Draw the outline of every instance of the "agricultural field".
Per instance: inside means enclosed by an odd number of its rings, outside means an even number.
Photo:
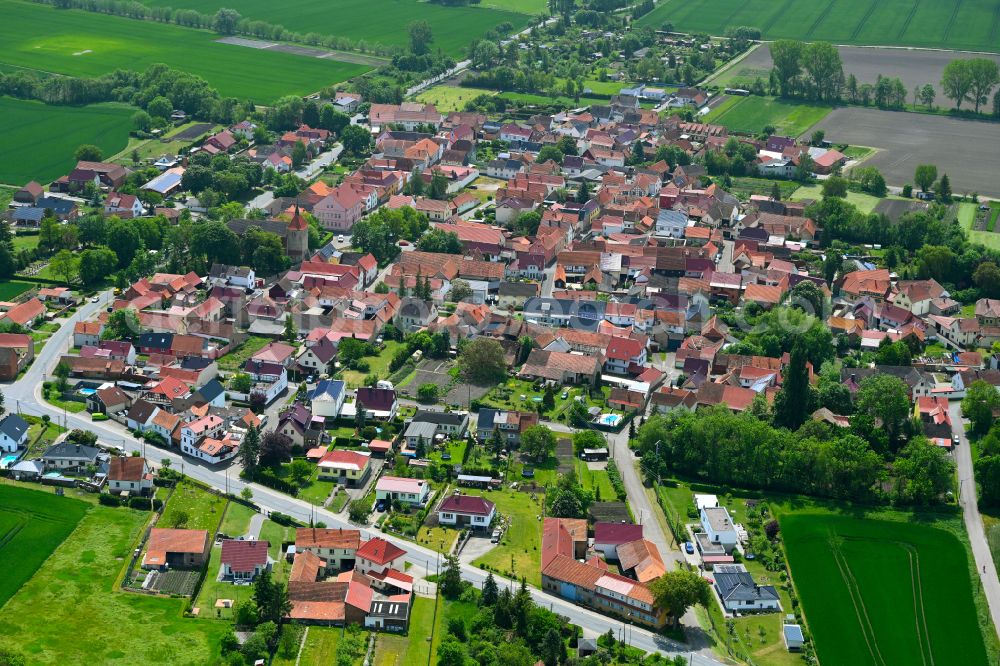
[[[769,40],[787,38],[808,40],[821,39],[840,44],[890,45],[999,52],[1000,13],[993,2],[986,0],[943,0],[931,3],[914,0],[822,0],[815,2],[751,0],[664,0],[651,12],[640,19],[638,24],[658,27],[668,22],[678,31],[723,35],[728,27],[752,26],[761,30],[763,38]]]
[[[460,87],[445,85],[438,85],[430,88],[421,93],[416,97],[417,101],[427,104],[433,104],[440,112],[463,111],[466,103],[481,95],[497,95],[497,91],[479,88]]]
[[[871,213],[882,199],[868,194],[850,191],[847,194],[846,201],[854,205],[863,213]],[[819,201],[822,197],[822,188],[819,184],[799,187],[791,196],[791,200],[795,201],[808,200],[814,200]],[[894,199],[897,197],[888,197]]]
[[[81,655],[86,654],[88,662],[115,665],[152,664],[202,665],[212,663],[219,657],[221,637],[232,627],[229,623],[183,617],[186,599],[159,598],[121,592],[117,588],[117,581],[148,520],[148,512],[94,505],[84,516],[75,530],[4,607],[4,618],[0,625],[0,646],[24,655],[28,664],[59,664],[78,663]]]
[[[0,63],[41,71],[80,76],[97,76],[125,67],[141,71],[156,62],[203,77],[223,95],[267,103],[287,94],[307,94],[368,71],[367,66],[257,49],[248,49],[217,43],[215,33],[171,25],[74,10],[58,10],[49,6],[14,0],[0,0],[0,9],[5,19],[0,28],[0,38],[6,46],[0,56]]]
[[[87,505],[74,499],[3,484],[0,488],[0,568],[5,573],[0,578],[0,606],[7,602],[25,582],[29,580],[50,555],[70,534],[87,511]]]
[[[144,0],[144,4],[166,6],[176,9],[193,9],[203,13],[211,13],[222,7],[233,8],[244,17],[280,25],[295,32],[348,37],[352,40],[394,46],[408,46],[407,25],[422,19],[431,25],[434,37],[433,46],[452,56],[459,56],[469,44],[500,24],[510,23],[516,31],[526,27],[530,19],[527,14],[484,7],[453,7],[408,0],[339,0],[333,12],[329,3],[322,0],[291,0],[277,4],[266,0]],[[494,0],[494,4],[535,5],[541,0]]]
[[[947,172],[955,195],[975,192],[991,196],[1000,196],[1000,183],[994,175],[1000,170],[1000,156],[995,149],[997,126],[993,123],[933,115],[878,110],[873,108],[843,107],[834,110],[811,129],[824,129],[826,138],[834,143],[876,147],[882,149],[865,161],[865,166],[877,167],[890,185],[901,186],[912,181],[916,165],[936,163],[939,175]]]
[[[759,133],[766,126],[770,125],[775,127],[778,134],[793,136],[800,135],[825,117],[832,110],[829,106],[757,96],[731,97],[715,108],[705,117],[706,122],[723,125],[734,132]]]
[[[939,92],[935,105],[951,106],[952,102],[941,95],[939,83],[945,66],[961,55],[949,51],[927,50],[903,50],[890,48],[838,46],[845,75],[853,74],[860,83],[875,83],[879,75],[900,78],[908,92],[916,87],[929,83]],[[769,47],[763,43],[741,60],[733,64],[713,78],[712,83],[720,86],[749,85],[758,76],[766,82],[773,65]],[[1000,63],[1000,55],[986,56]]]
[[[21,186],[30,180],[46,183],[68,172],[75,163],[73,155],[78,146],[85,143],[96,144],[108,156],[123,149],[127,143],[131,116],[136,109],[122,104],[101,104],[79,107],[48,105],[37,101],[0,97],[0,115],[4,120],[0,130],[0,143],[3,147],[4,158],[0,165],[0,182]]]
[[[797,512],[779,518],[792,573],[821,663],[939,664],[989,663],[973,602],[968,557],[959,539],[952,533],[930,525],[871,519],[832,513]]]

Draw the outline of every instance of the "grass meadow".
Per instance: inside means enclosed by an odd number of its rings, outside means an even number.
[[[786,38],[809,40],[823,39],[837,44],[892,45],[999,52],[1000,44],[997,34],[1000,29],[1000,13],[992,0],[940,0],[936,3],[917,0],[819,0],[812,2],[790,0],[664,0],[651,12],[640,19],[638,24],[658,27],[667,21],[673,24],[673,30],[721,35],[731,26],[752,26],[761,30],[763,38],[767,40]]]
[[[79,663],[83,654],[89,663],[119,665],[148,664],[203,665],[214,663],[218,657],[221,637],[232,625],[205,619],[186,619],[183,615],[187,600],[157,597],[121,592],[117,583],[130,553],[135,546],[149,517],[147,512],[93,505],[73,532],[5,606],[0,624],[0,646],[24,655],[27,664],[60,664]]]
[[[0,570],[4,571],[0,579],[0,607],[9,600],[25,582],[29,580],[50,555],[74,529],[87,510],[86,504],[73,499],[12,486],[0,486]]]
[[[852,664],[970,664],[989,663],[972,596],[968,557],[960,541],[953,533],[927,525],[823,513],[800,512],[781,517],[780,522],[790,567],[822,663]]]
[[[37,284],[14,280],[0,281],[0,301],[8,301],[35,287]],[[17,248],[17,244],[15,240],[15,248]]]
[[[706,122],[724,125],[731,131],[753,133],[758,133],[767,125],[775,126],[777,134],[797,136],[803,133],[826,116],[833,109],[827,106],[756,96],[730,97],[706,116]]]
[[[433,47],[453,56],[461,55],[469,44],[500,24],[508,23],[518,30],[527,26],[530,16],[519,12],[527,6],[537,6],[541,0],[491,0],[494,6],[510,6],[514,11],[483,7],[451,7],[412,0],[338,0],[335,6],[323,0],[287,0],[278,4],[267,0],[143,0],[144,4],[169,6],[175,9],[194,9],[203,13],[211,13],[222,7],[234,8],[244,17],[279,24],[292,31],[345,37],[385,45],[408,46],[408,24],[423,19],[431,25],[434,37]]]
[[[207,530],[213,539],[221,522],[227,501],[222,497],[191,483],[181,482],[174,489],[158,522],[158,527],[167,528],[179,528]]]
[[[0,64],[67,75],[98,76],[120,68],[142,71],[154,63],[161,63],[202,77],[222,95],[266,103],[285,95],[310,93],[368,71],[371,67],[265,50],[253,49],[217,43],[218,36],[212,32],[75,10],[59,10],[49,6],[14,0],[0,0],[0,9],[5,19],[0,25],[0,40],[4,45],[0,58]],[[340,21],[338,13],[328,12],[332,20]]]
[[[79,107],[48,105],[37,101],[0,97],[0,116],[5,120],[0,127],[0,143],[3,147],[4,158],[0,164],[0,182],[22,185],[30,180],[49,182],[69,171],[75,163],[73,153],[79,145],[87,143],[96,144],[108,157],[126,147],[130,125],[130,118],[136,109],[122,104],[101,104]]]
[[[476,566],[484,565],[505,575],[517,578],[525,575],[529,584],[541,587],[540,561],[541,523],[539,517],[543,512],[542,505],[543,495],[541,492],[534,501],[529,493],[507,489],[497,491],[472,491],[468,494],[478,494],[496,503],[498,514],[510,519],[510,527],[504,534],[500,544],[472,563]]]

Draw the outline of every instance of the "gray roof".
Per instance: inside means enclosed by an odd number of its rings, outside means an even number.
[[[96,461],[99,451],[96,447],[82,445],[67,441],[63,441],[48,448],[41,457],[42,460],[58,459],[65,460],[72,460],[84,463],[92,463]]]
[[[213,378],[213,379],[200,388],[198,392],[203,399],[207,402],[211,402],[220,395],[224,393],[224,388],[218,379]]]
[[[419,410],[412,419],[414,423],[419,422],[423,422],[440,425],[461,425],[467,417],[467,414],[454,412],[446,412],[427,410]]]
[[[778,594],[773,586],[758,586],[752,576],[741,563],[732,565],[716,565],[713,572],[716,585],[722,598],[727,601],[738,601],[745,602],[778,600]]]
[[[422,437],[428,441],[432,441],[436,433],[436,427],[433,423],[413,421],[407,428],[405,432],[405,437],[410,438],[417,438]]]
[[[732,531],[734,528],[730,515],[725,507],[713,507],[703,509],[709,524],[715,532],[726,531]]]
[[[371,617],[377,617],[401,620],[406,620],[409,610],[409,603],[396,601],[384,600],[377,600],[372,602],[370,610],[368,614]]]
[[[15,442],[19,441],[27,432],[29,428],[29,424],[17,414],[12,414],[7,415],[0,423],[0,432]]]

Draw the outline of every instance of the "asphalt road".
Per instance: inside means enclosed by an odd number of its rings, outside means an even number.
[[[41,393],[41,383],[71,343],[74,324],[91,317],[103,306],[110,293],[105,292],[100,303],[86,303],[49,340],[21,380],[4,385],[7,406],[23,414],[41,416],[47,414],[55,421],[70,429],[79,428],[96,432],[102,445],[120,448],[124,451],[140,450],[155,467],[162,466],[164,460],[170,460],[172,467],[197,480],[223,491],[238,494],[248,485],[253,493],[253,500],[265,514],[277,511],[305,522],[324,522],[330,527],[359,528],[336,514],[303,501],[256,484],[242,482],[233,470],[224,466],[210,466],[177,453],[147,445],[132,437],[125,428],[114,422],[92,422],[86,414],[66,413],[43,401]],[[611,630],[616,633],[623,632],[626,640],[632,645],[648,652],[656,651],[668,656],[691,655],[689,647],[638,627],[630,626],[532,587],[531,592],[535,602],[567,618],[571,623],[579,625],[590,635],[599,635]],[[360,528],[365,538],[378,534],[408,552],[404,559],[411,564],[411,573],[419,577],[436,571],[440,561],[439,554],[414,543],[383,534],[376,528]],[[480,587],[487,576],[479,569],[467,565],[462,567],[463,578]],[[699,663],[711,663],[708,649],[703,647]],[[498,584],[516,586],[516,581],[497,576]]]
[[[959,482],[959,501],[962,507],[965,526],[969,537],[976,566],[988,604],[995,631],[1000,635],[1000,583],[987,541],[983,521],[977,505],[977,494],[972,459],[971,448],[965,433],[966,421],[962,418],[960,401],[951,401],[949,408],[952,424],[953,434],[960,442],[955,448],[955,457]]]
[[[343,149],[342,145],[338,143],[330,150],[322,153],[315,159],[294,173],[299,177],[308,182],[317,176],[326,167],[333,163],[339,156]],[[265,209],[274,199],[273,191],[267,190],[248,202],[246,206],[247,210],[258,209]]]

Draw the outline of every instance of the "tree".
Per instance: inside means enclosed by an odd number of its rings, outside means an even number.
[[[539,650],[545,666],[556,666],[565,659],[566,653],[566,646],[556,629],[551,628],[546,632]]]
[[[457,557],[453,555],[447,555],[445,559],[445,567],[440,576],[441,594],[448,599],[457,599],[462,593],[464,587],[461,576],[461,570],[459,561]]]
[[[968,60],[953,60],[946,65],[942,74],[941,86],[945,96],[954,101],[956,109],[960,109],[962,102],[969,98],[969,93],[973,86],[973,72]]]
[[[102,160],[103,156],[102,150],[97,146],[90,144],[83,144],[78,147],[73,155],[76,161],[89,161],[98,162]]]
[[[909,347],[901,340],[892,343],[887,336],[880,344],[876,354],[875,360],[877,365],[898,366],[910,366],[912,356]]]
[[[904,502],[925,505],[936,501],[952,486],[955,464],[943,448],[930,443],[926,437],[914,437],[900,452],[894,463],[893,470],[896,476],[896,493],[897,499]]]
[[[812,97],[822,101],[835,101],[839,100],[844,81],[842,62],[838,49],[828,42],[813,42],[804,47],[802,54],[802,63],[809,77],[812,91]]]
[[[54,369],[54,375],[58,378],[57,387],[60,392],[65,391],[68,378],[71,372],[70,367],[64,362],[60,361]]]
[[[219,8],[213,17],[212,22],[212,26],[213,30],[220,34],[227,35],[233,35],[236,31],[237,25],[240,21],[242,17],[235,9]]]
[[[439,385],[432,383],[425,383],[418,388],[417,395],[419,401],[427,403],[436,403],[439,398]]]
[[[607,447],[607,443],[603,435],[596,431],[590,429],[578,431],[572,437],[574,453],[578,455],[582,453],[585,449],[599,449]]]
[[[260,449],[260,434],[258,429],[251,426],[239,448],[239,453],[241,464],[245,474],[249,478],[253,478],[255,472],[259,461]]]
[[[349,520],[356,523],[365,523],[371,511],[371,504],[362,500],[352,500],[349,505]]]
[[[976,380],[967,387],[966,394],[961,403],[962,415],[970,420],[973,434],[984,435],[989,431],[993,421],[993,410],[1000,407],[1000,393],[990,384],[982,380]]]
[[[484,582],[479,602],[481,606],[492,606],[496,603],[498,596],[498,586],[492,572],[489,572],[485,581]]]
[[[814,409],[815,402],[810,384],[805,352],[801,344],[796,344],[792,349],[789,363],[785,368],[782,387],[775,399],[774,418],[776,425],[787,427],[791,430],[796,430],[807,420]]]
[[[283,338],[288,342],[294,342],[297,338],[298,333],[297,330],[292,313],[288,313],[285,319],[283,333]]]
[[[140,110],[132,114],[131,122],[132,130],[135,132],[148,132],[152,126],[152,119],[148,112]],[[134,150],[132,156],[133,164],[138,164],[139,160],[139,154],[137,150]]]
[[[812,281],[803,281],[793,287],[789,294],[789,301],[791,305],[800,308],[808,315],[817,317],[824,321],[826,314],[826,299],[825,295],[819,287]]]
[[[555,392],[552,385],[547,385],[544,391],[541,404],[545,411],[551,411],[555,406]]]
[[[943,174],[937,186],[937,197],[939,202],[946,204],[952,203],[952,191],[949,178],[947,174]]]
[[[705,606],[709,603],[710,593],[708,582],[697,573],[683,569],[678,569],[667,573],[650,583],[650,589],[657,607],[668,613],[673,619],[675,626],[691,606],[698,604]]]
[[[410,23],[407,28],[410,41],[410,49],[413,54],[418,56],[425,55],[430,52],[430,46],[433,41],[433,32],[430,24],[426,21],[421,20]]]
[[[576,195],[576,201],[579,203],[587,203],[590,199],[590,190],[589,185],[586,180],[582,180],[578,188]]]
[[[972,277],[973,281],[985,297],[990,298],[997,298],[1000,294],[1000,268],[996,263],[989,261],[983,261],[976,269]]]
[[[536,161],[539,164],[543,164],[550,160],[551,160],[561,165],[563,161],[564,155],[562,151],[555,145],[545,145],[539,152]]]
[[[137,311],[130,307],[112,311],[106,320],[104,330],[101,335],[102,339],[111,340],[130,340],[141,332],[141,326],[138,318]]]
[[[894,445],[910,412],[910,404],[906,385],[897,377],[886,374],[877,374],[868,377],[863,380],[857,393],[856,409],[859,414],[864,414],[874,419],[880,419],[884,430],[887,435],[890,446]]]
[[[831,176],[823,182],[822,189],[822,195],[825,197],[835,197],[846,198],[848,190],[848,181],[841,177]]]
[[[803,153],[799,158],[799,162],[796,166],[795,175],[795,179],[800,182],[807,182],[812,178],[815,164],[811,156],[807,153]]]
[[[351,155],[360,156],[366,155],[370,150],[372,139],[370,133],[362,127],[355,125],[349,125],[340,133],[340,140],[343,145],[346,152]]]
[[[459,280],[457,279],[451,283],[451,288],[448,295],[448,300],[458,303],[471,300],[473,293],[472,289],[468,282],[464,280]]]
[[[418,249],[425,252],[449,254],[463,254],[463,249],[462,243],[458,236],[455,232],[447,231],[439,228],[435,228],[426,233],[418,240],[417,245]]]
[[[516,220],[514,224],[514,231],[524,236],[532,236],[536,235],[541,222],[541,215],[533,211],[521,213]]]
[[[79,254],[79,276],[84,286],[89,288],[108,278],[117,268],[118,260],[117,255],[107,247],[102,246],[94,248],[87,249]]]
[[[774,69],[781,96],[789,96],[795,88],[796,80],[802,71],[802,61],[805,45],[801,42],[793,40],[778,40],[770,44],[770,49],[774,65]]]
[[[253,599],[257,609],[258,616],[262,622],[273,622],[279,626],[284,619],[290,612],[292,608],[285,585],[272,579],[270,571],[265,569],[258,576],[254,584]]]
[[[438,200],[444,200],[447,195],[448,180],[442,171],[434,171],[432,175],[429,191],[430,198]]]
[[[483,386],[495,384],[506,377],[507,369],[503,348],[496,339],[481,337],[473,340],[464,346],[459,356],[458,361],[464,381]]]
[[[271,431],[264,435],[261,445],[261,449],[259,458],[260,464],[267,466],[277,465],[287,460],[290,455],[292,443],[291,439],[285,434],[275,431]]]
[[[308,157],[306,146],[301,140],[297,140],[293,147],[291,155],[292,165],[294,169],[299,169],[306,161]]]
[[[557,143],[556,146],[563,155],[578,155],[578,149],[576,141],[572,136],[562,136]]]
[[[69,286],[79,273],[80,259],[75,253],[64,249],[59,252],[50,260],[49,264],[50,268],[53,273],[62,277],[64,282]]]
[[[1000,456],[993,455],[979,457],[975,464],[975,476],[979,489],[980,503],[985,506],[997,506],[1000,502]]]
[[[925,192],[932,187],[937,178],[938,173],[936,165],[928,164],[923,164],[916,167],[914,179],[915,184],[921,188],[921,191]]]
[[[147,112],[154,118],[164,120],[170,117],[173,111],[173,105],[167,97],[161,96],[156,96],[150,100],[146,107]]]
[[[930,84],[926,84],[920,88],[918,96],[921,103],[928,107],[928,109],[932,109],[936,94],[934,87]]]
[[[528,428],[522,433],[520,447],[523,453],[533,458],[537,461],[542,461],[548,458],[554,452],[557,442],[556,436],[548,427],[540,425],[536,425]]]
[[[971,99],[975,106],[975,111],[978,115],[981,105],[987,103],[991,91],[1000,81],[1000,67],[995,60],[988,58],[975,58],[968,61]]]
[[[293,483],[300,486],[304,485],[306,481],[310,479],[314,466],[306,460],[301,458],[297,458],[290,463],[289,468],[289,475]]]
[[[468,658],[467,652],[463,644],[451,637],[447,637],[439,644],[437,652],[437,664],[440,666],[465,666]]]

